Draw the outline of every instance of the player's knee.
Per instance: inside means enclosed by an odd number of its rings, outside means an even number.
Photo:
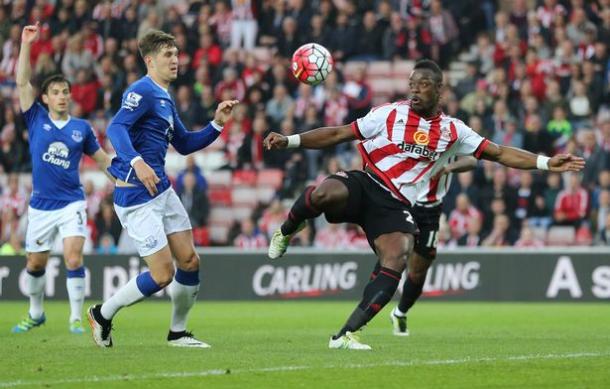
[[[82,266],[83,260],[82,262],[82,258],[78,257],[69,257],[65,259],[66,268],[69,270],[73,270],[77,269]]]
[[[169,266],[166,266],[153,272],[151,270],[151,274],[156,283],[162,288],[164,288],[172,282],[175,272],[173,265]]]
[[[311,192],[311,202],[313,206],[320,210],[326,210],[338,206],[341,202],[346,200],[348,196],[347,189],[343,184],[334,180],[327,180]]]
[[[312,205],[318,209],[323,210],[327,208],[334,201],[333,196],[331,191],[326,188],[322,187],[318,187],[312,191],[311,196],[311,201]]]
[[[188,271],[196,271],[199,269],[200,259],[199,255],[195,252],[192,252],[186,260],[181,262],[179,267],[183,270]]]
[[[36,272],[37,271],[41,271],[45,269],[46,267],[46,260],[42,258],[35,255],[28,255],[27,258],[26,262],[26,266],[27,270]]]

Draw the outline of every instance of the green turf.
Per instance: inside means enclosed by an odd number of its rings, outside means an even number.
[[[0,302],[0,387],[121,387],[125,388],[224,387],[385,388],[510,387],[565,388],[610,388],[610,304],[419,303],[410,314],[411,337],[398,338],[391,335],[387,308],[363,331],[362,340],[374,348],[372,352],[327,350],[328,336],[342,324],[355,304],[329,302],[199,303],[194,310],[189,325],[199,337],[213,345],[211,350],[190,350],[170,348],[164,343],[170,312],[170,302],[146,302],[123,310],[115,320],[114,349],[100,349],[94,346],[88,331],[84,336],[70,335],[67,329],[68,303],[46,303],[47,324],[26,334],[12,335],[9,330],[26,311],[26,303]]]

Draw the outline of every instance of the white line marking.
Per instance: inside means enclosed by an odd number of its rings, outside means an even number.
[[[0,388],[8,388],[29,385],[56,385],[78,383],[95,383],[119,381],[176,378],[203,377],[268,372],[266,373],[320,369],[354,369],[390,366],[402,367],[419,366],[450,365],[511,361],[546,360],[571,359],[603,357],[610,357],[610,352],[583,352],[579,353],[549,354],[535,354],[500,357],[483,357],[473,358],[469,357],[458,359],[434,360],[392,361],[376,363],[314,366],[283,366],[247,369],[218,369],[190,372],[172,372],[132,375],[93,376],[67,379],[0,381]]]

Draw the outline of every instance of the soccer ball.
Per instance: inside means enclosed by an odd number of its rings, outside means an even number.
[[[314,43],[307,43],[298,48],[294,53],[292,57],[292,70],[295,77],[302,82],[311,85],[316,85],[324,81],[333,68],[334,62],[330,53],[324,46]]]

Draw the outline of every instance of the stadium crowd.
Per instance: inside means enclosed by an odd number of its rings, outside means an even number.
[[[501,1],[361,0],[155,1],[14,0],[0,2],[0,94],[0,147],[1,197],[0,252],[21,251],[29,189],[26,175],[31,168],[28,146],[28,134],[18,109],[14,78],[22,26],[40,20],[42,27],[40,39],[33,46],[31,56],[36,84],[55,72],[63,72],[72,83],[72,115],[89,119],[106,151],[113,152],[104,135],[107,123],[120,106],[123,88],[144,74],[145,69],[137,51],[137,39],[151,27],[173,33],[179,50],[179,75],[171,91],[184,124],[193,130],[210,121],[218,101],[235,98],[243,101],[215,144],[193,158],[181,159],[172,178],[177,191],[191,217],[197,244],[233,244],[241,248],[263,247],[287,214],[286,206],[303,186],[340,170],[362,167],[356,148],[342,145],[330,150],[263,152],[262,141],[268,129],[278,129],[285,134],[347,123],[363,115],[377,102],[406,98],[407,90],[395,90],[389,95],[379,95],[364,67],[351,64],[398,63],[426,57],[437,60],[453,83],[443,93],[444,113],[457,117],[494,142],[524,148],[535,153],[569,152],[586,157],[587,165],[581,176],[511,171],[492,163],[481,162],[475,171],[457,174],[444,204],[445,214],[439,235],[439,246],[541,247],[547,244],[610,244],[610,66],[608,50],[610,39],[610,1],[513,0],[509,9]],[[112,207],[112,186],[107,182],[84,179],[91,236],[88,252],[111,253],[130,249],[122,244],[122,229]],[[302,44],[313,40],[331,49],[337,67],[324,83],[315,87],[299,84],[290,73],[290,55]],[[357,226],[329,225],[321,219],[298,234],[297,245],[349,249],[367,247],[367,240]],[[239,202],[231,188],[252,186],[280,171],[279,178],[266,182],[274,191],[262,201],[245,201],[245,212],[228,214]],[[220,163],[206,164],[210,154],[220,155]],[[95,169],[91,161],[84,160],[83,173]],[[459,76],[452,75],[454,60],[462,67]],[[220,177],[231,177],[229,182],[220,183]]]

